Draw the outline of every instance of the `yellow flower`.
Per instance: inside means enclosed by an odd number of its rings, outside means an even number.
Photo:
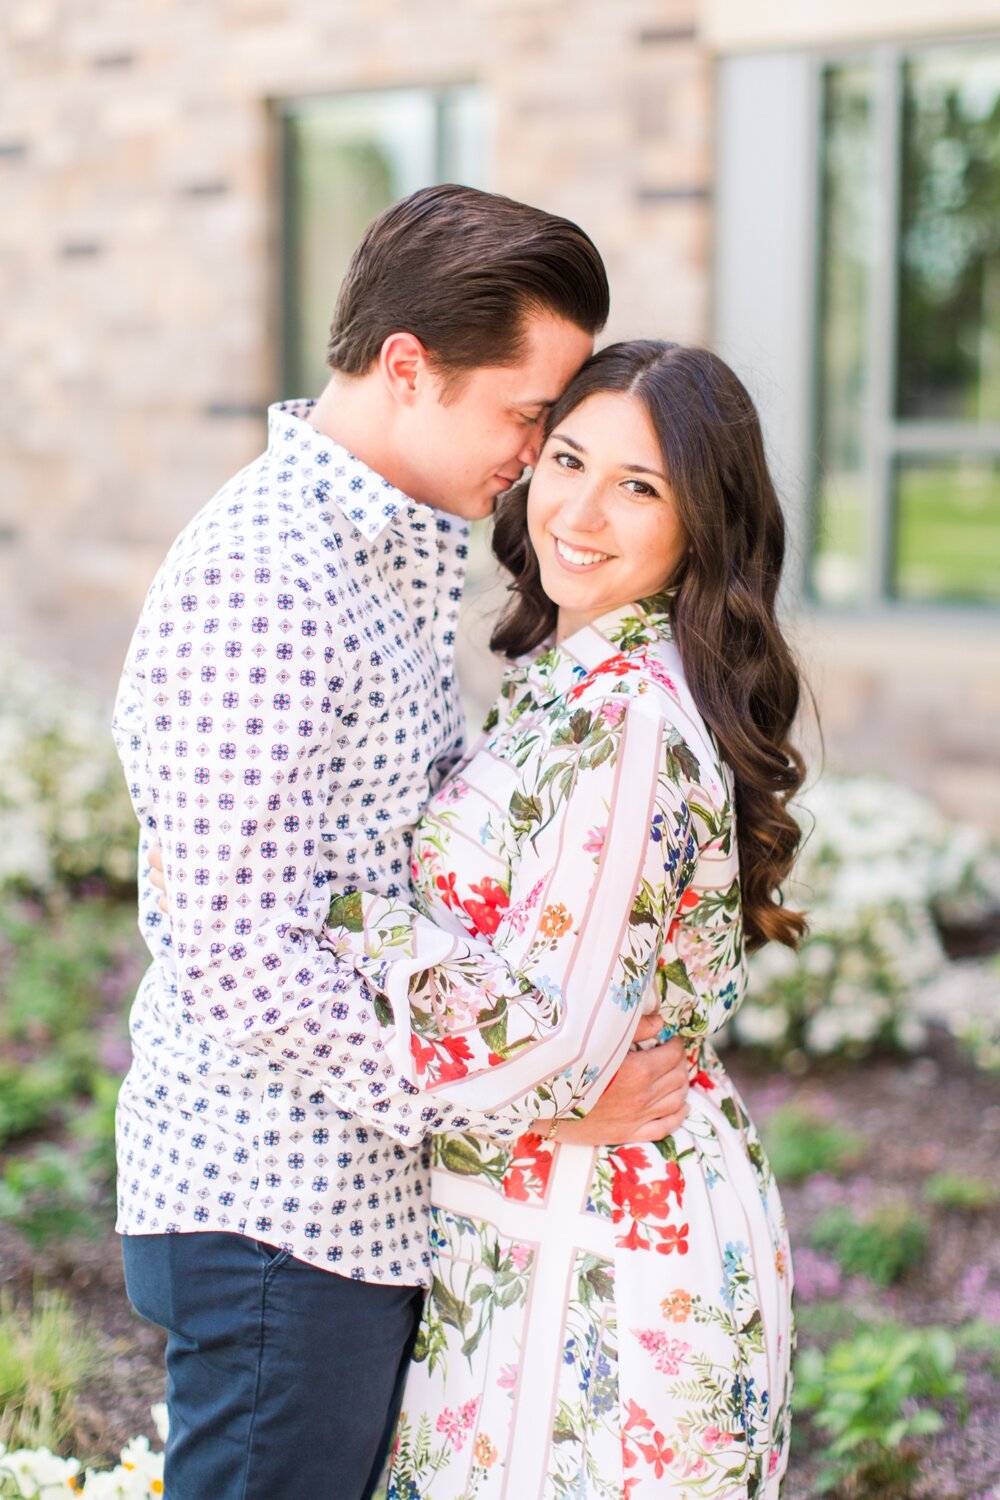
[[[478,1433],[473,1447],[476,1462],[485,1469],[491,1467],[498,1457],[498,1452],[491,1440],[485,1433]]]
[[[684,1288],[675,1288],[668,1297],[661,1302],[661,1309],[665,1317],[676,1323],[684,1323],[690,1315],[692,1303],[691,1295]]]
[[[559,938],[568,931],[572,924],[572,917],[562,904],[548,905],[544,910],[540,922],[540,930],[543,936],[550,938]]]

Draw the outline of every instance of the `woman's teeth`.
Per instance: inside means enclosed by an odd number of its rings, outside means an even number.
[[[559,538],[555,538],[555,546],[558,554],[563,558],[573,564],[586,567],[609,559],[609,554],[590,551],[581,551],[570,547]]]

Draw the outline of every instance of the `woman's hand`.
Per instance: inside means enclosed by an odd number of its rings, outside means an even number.
[[[597,1146],[658,1141],[671,1134],[681,1126],[688,1113],[689,1068],[682,1039],[675,1037],[657,1046],[628,1053],[613,1080],[589,1113],[581,1120],[560,1120],[555,1137],[558,1142]],[[641,1019],[635,1035],[637,1041],[649,1040],[658,1035],[662,1025],[661,1017],[655,1014]],[[539,1133],[545,1136],[546,1132],[539,1121]]]

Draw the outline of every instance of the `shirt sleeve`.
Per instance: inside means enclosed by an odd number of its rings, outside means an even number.
[[[320,859],[321,829],[328,796],[330,759],[340,719],[359,710],[330,625],[332,615],[308,580],[259,560],[232,557],[180,568],[153,587],[127,664],[137,692],[116,716],[115,732],[139,820],[161,843],[170,911],[166,941],[154,945],[154,960],[168,967],[163,988],[177,1034],[194,1031],[203,1054],[214,1047],[238,1075],[257,1065],[319,1083],[343,1108],[412,1145],[450,1112],[446,1102],[430,1101],[395,1069],[386,1051],[370,985],[354,965],[320,942],[330,896]]]
[[[554,1114],[585,1113],[622,1062],[642,1008],[653,1008],[665,929],[696,859],[690,814],[679,784],[668,772],[662,720],[632,705],[611,734],[599,711],[574,716],[579,737],[571,752],[543,756],[541,782],[554,764],[560,768],[535,794],[530,787],[514,793],[508,815],[522,825],[509,898],[491,944],[442,930],[405,903],[361,894],[337,903],[331,941],[341,956],[353,955],[357,967],[380,992],[382,1018],[394,1026],[386,1041],[397,1067],[404,1067],[435,1099],[443,1097],[475,1121],[475,1111],[500,1112],[523,1123]],[[594,829],[605,830],[600,848],[593,848]]]

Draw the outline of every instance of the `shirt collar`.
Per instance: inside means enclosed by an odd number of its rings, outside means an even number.
[[[671,640],[670,613],[674,592],[667,590],[637,602],[619,606],[533,657],[523,659],[512,668],[516,680],[521,677],[541,707],[552,702],[580,683],[587,676],[616,656],[625,657],[634,652],[656,646]]]
[[[418,538],[433,536],[436,513],[431,507],[413,500],[345,448],[310,424],[307,416],[316,403],[311,399],[300,399],[272,404],[268,410],[268,455],[292,476],[297,469],[310,474],[303,486],[303,498],[324,506],[335,505],[370,543],[392,522],[406,520]]]

